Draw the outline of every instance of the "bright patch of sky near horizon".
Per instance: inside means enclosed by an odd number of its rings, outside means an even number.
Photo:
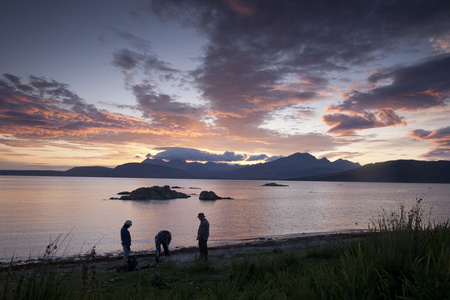
[[[405,10],[406,0],[364,5],[358,2],[329,0],[320,3],[281,1],[234,0],[181,2],[175,1],[8,1],[0,3],[0,169],[65,169],[81,165],[113,166],[132,161],[143,161],[147,154],[190,160],[215,154],[232,163],[251,163],[244,160],[252,155],[270,158],[304,152],[334,160],[342,158],[363,164],[373,162],[400,159],[448,160],[450,156],[449,92],[450,88],[450,6],[446,1],[419,1]]]

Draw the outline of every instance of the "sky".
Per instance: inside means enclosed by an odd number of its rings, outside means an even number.
[[[3,0],[0,4],[0,169],[65,170],[77,166],[97,166],[114,167],[123,163],[143,161],[146,157],[204,162],[208,161],[245,164],[259,163],[300,152],[333,160],[344,159],[363,164],[402,159],[429,160],[450,160],[450,0],[350,1],[338,0],[297,1],[283,0],[40,0]]]

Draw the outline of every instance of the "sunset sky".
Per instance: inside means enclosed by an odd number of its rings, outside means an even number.
[[[362,1],[321,0],[313,1],[267,0],[135,0],[5,0],[0,2],[0,169],[65,170],[75,166],[114,166],[129,162],[140,162],[147,157],[205,162],[210,161],[247,164],[268,161],[298,152],[307,152],[319,158],[326,157],[332,161],[341,158],[364,164],[399,159],[450,160],[450,0]]]

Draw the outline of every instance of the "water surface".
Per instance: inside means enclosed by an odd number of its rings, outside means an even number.
[[[186,247],[196,245],[196,234],[199,222],[196,217],[199,212],[204,212],[211,225],[210,245],[225,244],[248,239],[340,231],[358,229],[367,229],[370,222],[375,221],[382,209],[388,210],[397,209],[401,203],[410,209],[417,198],[424,198],[424,210],[432,213],[433,219],[444,221],[450,217],[450,184],[357,183],[337,182],[276,182],[289,187],[269,187],[261,186],[269,181],[234,180],[151,179],[109,178],[0,176],[0,242],[0,261],[7,261],[14,255],[18,260],[42,256],[46,246],[60,236],[58,255],[63,256],[83,254],[95,246],[98,253],[120,253],[121,249],[119,231],[125,220],[131,219],[132,251],[154,250],[154,237],[159,230],[165,229],[171,231],[173,236],[171,247]],[[193,195],[187,199],[140,201],[109,200],[110,197],[117,197],[117,193],[155,185],[179,186],[178,191]],[[221,197],[233,197],[233,200],[201,201],[198,196],[202,190],[213,191]]]

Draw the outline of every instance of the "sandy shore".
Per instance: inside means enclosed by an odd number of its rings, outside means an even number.
[[[209,247],[209,256],[211,260],[220,259],[230,259],[239,257],[243,257],[250,254],[255,254],[272,252],[275,250],[280,250],[284,252],[306,250],[307,247],[311,247],[323,245],[343,240],[347,240],[361,238],[367,234],[359,230],[358,232],[336,233],[332,233],[309,235],[294,236],[278,238],[269,238],[254,240],[247,242]],[[182,263],[193,261],[198,254],[198,247],[192,247],[175,250],[176,251],[171,252],[172,260]]]
[[[213,246],[209,246],[209,257],[211,261],[223,259],[230,259],[242,257],[248,255],[272,252],[275,250],[280,250],[284,252],[305,250],[308,247],[318,246],[343,240],[357,239],[367,234],[362,231],[350,231],[348,232],[315,234],[311,235],[305,234],[280,237],[254,239],[244,242]],[[180,263],[188,263],[194,261],[198,253],[198,247],[188,247],[186,248],[170,248],[171,254],[171,260]],[[122,264],[122,256],[117,255],[111,256],[96,256],[92,263],[95,264],[98,270],[103,269],[110,270],[114,269]],[[82,264],[82,259],[78,257],[76,258],[68,258],[58,259],[50,262],[62,268],[67,268]],[[133,252],[138,258],[140,266],[144,266],[154,263],[154,251]],[[25,267],[30,268],[46,263],[40,260],[29,262],[19,262],[13,264],[13,269],[17,270]],[[8,271],[9,263],[2,263],[0,266],[0,272]]]

